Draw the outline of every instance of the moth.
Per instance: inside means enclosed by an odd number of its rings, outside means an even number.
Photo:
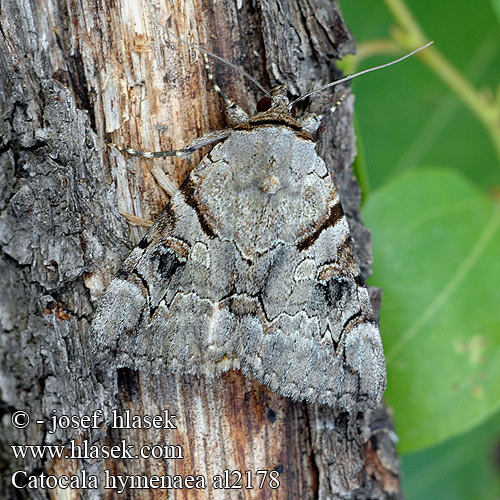
[[[179,151],[150,153],[126,150],[130,153],[148,157],[186,156],[202,146],[218,142],[193,170],[174,195],[159,218],[125,261],[99,302],[91,328],[96,363],[142,370],[151,374],[166,370],[173,373],[215,376],[227,370],[238,369],[261,382],[277,393],[298,400],[327,404],[337,409],[351,412],[373,408],[381,401],[386,381],[384,354],[378,327],[373,315],[368,294],[354,255],[349,229],[336,186],[315,149],[313,134],[319,123],[317,119],[300,122],[293,118],[285,87],[278,87],[268,94],[266,108],[250,118],[238,107],[226,99],[237,125],[233,128],[209,134]],[[318,90],[357,76],[353,75]]]

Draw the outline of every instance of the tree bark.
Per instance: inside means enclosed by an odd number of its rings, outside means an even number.
[[[96,498],[115,498],[116,490],[15,489],[11,484],[12,472],[25,469],[29,474],[94,474],[101,477],[105,469],[116,475],[204,475],[209,488],[168,490],[168,498],[206,498],[285,499],[401,498],[391,419],[385,406],[359,415],[339,414],[329,407],[294,402],[233,371],[215,379],[172,376],[166,372],[156,376],[120,369],[113,380],[98,380],[92,371],[88,331],[95,303],[125,257],[147,229],[129,225],[120,212],[144,219],[156,219],[168,201],[168,179],[180,186],[190,168],[189,162],[127,159],[106,146],[107,141],[141,150],[177,149],[205,133],[227,125],[222,103],[208,80],[203,56],[170,37],[165,27],[240,66],[269,87],[284,83],[295,97],[338,76],[334,61],[355,48],[335,3],[330,0],[221,1],[137,2],[129,0],[108,3],[19,0],[2,0],[1,9],[0,85],[2,113],[0,146],[1,344],[1,443],[2,489],[8,498]],[[362,224],[359,211],[360,193],[351,171],[355,141],[351,125],[353,98],[349,96],[334,116],[327,115],[319,135],[318,150],[338,184],[363,274],[369,275],[371,237]],[[70,439],[94,444],[181,445],[184,459],[92,460],[33,458],[14,460],[10,445],[67,444]],[[215,490],[210,487],[212,477],[226,470],[279,471],[280,488],[258,488],[255,476],[253,489]],[[224,92],[251,113],[259,96],[254,87],[225,65],[211,63]],[[117,414],[160,415],[166,408],[175,418],[176,429],[155,430],[113,429],[108,424],[114,409]],[[67,428],[50,433],[51,425],[34,423],[39,419],[47,421],[54,415],[91,415],[97,409],[104,410],[99,429]],[[127,489],[122,498],[167,498],[165,489]],[[310,101],[308,111],[323,113],[334,98],[327,91]],[[14,428],[10,418],[19,410],[26,411],[32,420],[26,428]]]

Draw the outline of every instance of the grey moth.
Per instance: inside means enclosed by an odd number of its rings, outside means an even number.
[[[336,186],[315,149],[311,121],[301,123],[292,117],[286,92],[280,87],[272,93],[269,108],[248,119],[238,111],[239,125],[210,135],[177,152],[142,153],[132,150],[126,151],[148,157],[186,156],[203,145],[219,141],[193,170],[175,194],[159,218],[125,261],[100,300],[91,328],[97,364],[141,370],[152,374],[160,372],[214,376],[231,369],[237,369],[265,384],[278,394],[302,401],[326,404],[338,410],[352,412],[373,408],[381,401],[386,382],[385,361],[379,330],[374,318],[368,294],[355,258],[348,225]]]

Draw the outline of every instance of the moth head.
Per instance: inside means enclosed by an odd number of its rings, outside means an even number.
[[[290,102],[287,93],[287,89],[284,85],[280,85],[271,89],[270,95],[267,95],[258,101],[257,106],[257,112],[261,113],[266,111],[273,110],[281,112],[290,112],[293,118],[296,114],[295,106],[288,110]]]

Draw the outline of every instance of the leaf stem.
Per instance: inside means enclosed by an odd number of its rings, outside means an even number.
[[[469,108],[472,113],[478,118],[485,128],[490,138],[496,154],[500,169],[500,111],[488,97],[478,92],[473,86],[433,45],[417,55],[422,61],[438,75],[441,79]],[[383,0],[398,24],[398,30],[394,32],[394,41],[406,49],[420,46],[428,41],[427,37],[403,0]]]
[[[351,74],[356,72],[356,69],[361,61],[370,57],[384,54],[399,54],[401,51],[401,47],[394,41],[390,39],[373,39],[358,44],[356,54],[350,54],[345,56],[337,62],[338,68],[342,70],[344,74]]]

